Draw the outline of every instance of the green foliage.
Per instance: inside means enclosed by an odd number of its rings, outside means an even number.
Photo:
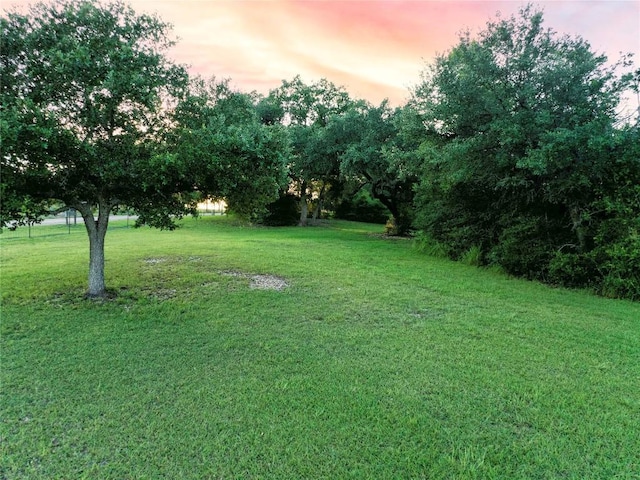
[[[461,257],[460,261],[466,265],[473,266],[479,266],[483,264],[482,257],[482,250],[477,246],[473,246]]]
[[[588,215],[584,216],[582,229],[588,248],[571,252],[562,251],[557,253],[551,264],[551,280],[562,285],[574,286],[585,285],[606,296],[640,299],[638,253],[640,249],[640,243],[638,239],[640,228],[640,139],[638,133],[638,125],[617,130],[608,140],[609,148],[606,154],[606,167],[596,188],[596,199],[592,204]]]
[[[574,262],[571,255],[605,262],[628,254],[628,248],[622,248],[612,258],[606,251],[604,236],[614,218],[627,225],[640,215],[636,186],[639,182],[637,127],[618,128],[615,109],[631,78],[615,72],[630,65],[625,59],[613,67],[608,67],[606,57],[595,54],[584,40],[561,37],[543,27],[543,15],[529,6],[521,11],[519,17],[490,22],[476,40],[466,33],[451,51],[438,57],[416,90],[413,102],[422,113],[427,132],[423,134],[425,144],[418,152],[424,160],[420,166],[420,182],[416,192],[416,225],[436,241],[444,243],[453,258],[465,257],[470,249],[480,248],[478,258],[498,264],[509,273],[542,280],[564,281],[600,289],[600,283],[576,271],[574,275],[566,270],[573,264],[580,271],[584,262]],[[626,245],[635,227],[615,235],[614,241]],[[630,286],[634,283],[632,276],[626,276]]]
[[[602,247],[603,253],[603,261],[600,269],[603,273],[602,283],[596,287],[598,292],[605,296],[617,298],[628,298],[633,300],[640,301],[640,238],[636,233],[635,237],[631,237],[622,241],[606,247]],[[601,252],[597,250],[593,253],[596,255]]]
[[[57,200],[73,208],[89,205],[111,210],[116,203],[156,202],[167,194],[166,186],[141,180],[140,176],[154,157],[155,145],[166,126],[161,102],[170,102],[185,87],[186,73],[182,67],[171,64],[163,55],[173,42],[167,37],[168,25],[154,16],[138,15],[121,3],[99,5],[89,1],[77,2],[59,1],[49,4],[36,4],[26,16],[12,11],[3,20],[2,43],[11,47],[2,49],[2,105],[9,119],[4,130],[2,169],[11,176],[11,187],[15,195],[28,195],[37,200]]]
[[[174,116],[177,127],[172,131],[168,141],[168,148],[174,151],[177,164],[183,166],[185,178],[192,178],[193,186],[202,196],[225,200],[230,211],[245,217],[250,218],[263,213],[266,205],[274,200],[286,183],[287,165],[289,161],[289,140],[282,126],[276,125],[267,125],[261,122],[252,96],[230,89],[228,81],[218,82],[214,78],[206,82],[200,79],[193,80],[189,94],[177,106]]]
[[[592,286],[597,283],[601,278],[599,263],[591,255],[587,255],[557,251],[549,263],[549,278],[551,282],[568,287],[577,287]]]
[[[499,265],[509,273],[531,279],[546,281],[548,278],[549,263],[554,254],[554,245],[561,245],[565,248],[576,248],[575,244],[569,243],[573,240],[560,224],[552,223],[549,216],[535,215],[517,217],[509,220],[509,224],[500,230],[500,236],[489,252],[488,257],[489,262]]]
[[[376,199],[365,189],[361,189],[354,195],[346,196],[340,203],[335,210],[335,217],[341,219],[363,222],[374,223],[380,224],[385,222],[389,215],[389,211],[380,201]]]
[[[445,245],[436,241],[431,237],[430,237],[421,230],[414,235],[414,248],[418,251],[426,255],[436,258],[446,258],[448,255],[448,251]]]
[[[257,115],[262,123],[268,125],[277,125],[283,121],[285,112],[283,106],[276,98],[269,96],[270,97],[261,98],[258,102],[256,106]]]
[[[300,213],[299,210],[299,198],[292,194],[288,193],[287,194],[283,194],[276,200],[268,205],[267,205],[265,214],[258,218],[258,223],[268,226],[292,226],[298,223]]]
[[[412,227],[413,216],[413,186],[415,182],[413,151],[415,147],[415,139],[404,134],[408,118],[416,116],[409,107],[393,111],[385,100],[378,108],[364,103],[357,103],[342,115],[332,117],[327,129],[333,145],[341,144],[339,155],[341,176],[366,186],[372,196],[381,202],[392,215],[393,234],[406,235]]]
[[[633,300],[640,300],[640,239],[636,236],[611,244],[603,245],[585,253],[567,253],[557,252],[555,256],[550,263],[550,281],[561,285],[573,287],[581,287],[588,286],[596,292],[604,296],[616,298],[627,298]]]
[[[302,126],[324,126],[331,115],[345,111],[352,102],[345,88],[337,86],[326,79],[322,79],[314,83],[307,85],[298,74],[292,81],[283,80],[282,85],[271,92],[266,104],[276,111],[280,108],[284,113],[284,121],[288,124]]]
[[[292,81],[283,81],[281,86],[271,91],[269,96],[258,104],[262,122],[272,123],[279,119],[286,127],[291,142],[292,154],[289,164],[290,189],[296,192],[300,199],[300,225],[307,223],[309,204],[311,198],[316,198],[314,217],[318,217],[327,194],[333,184],[337,182],[339,173],[338,151],[334,140],[327,135],[326,127],[331,116],[341,114],[348,109],[352,101],[345,90],[324,79],[308,85],[303,82],[300,76],[296,76]]]

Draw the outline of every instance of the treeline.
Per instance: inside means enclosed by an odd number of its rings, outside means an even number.
[[[616,111],[625,92],[639,89],[640,70],[624,76],[616,73],[631,66],[628,57],[610,67],[605,56],[595,54],[584,40],[561,37],[543,26],[543,14],[528,6],[516,17],[492,21],[476,39],[464,33],[457,45],[427,68],[409,103],[394,110],[385,102],[378,106],[350,100],[346,92],[325,81],[305,86],[298,77],[274,90],[258,106],[269,115],[267,121],[286,124],[292,147],[289,189],[301,203],[299,224],[306,222],[308,201],[313,198],[314,218],[319,209],[330,204],[342,216],[358,208],[375,216],[375,204],[363,209],[369,196],[383,204],[391,214],[393,233],[401,235],[416,231],[423,249],[479,265],[496,265],[513,275],[571,287],[588,287],[602,295],[640,299],[640,140],[638,119],[621,119]],[[360,192],[355,205],[347,199]]]
[[[603,295],[640,299],[640,140],[638,119],[633,123],[620,124],[616,113],[622,93],[629,87],[638,88],[640,72],[621,78],[615,72],[625,62],[609,68],[606,57],[595,55],[584,40],[560,37],[543,27],[542,14],[526,8],[519,19],[492,22],[476,41],[466,35],[447,55],[439,57],[429,69],[415,99],[432,139],[423,145],[425,152],[417,176],[415,207],[415,226],[453,258],[470,256],[480,264],[497,264],[511,274],[572,287],[588,287]]]
[[[633,73],[627,56],[612,67],[581,38],[561,37],[543,26],[543,14],[528,6],[516,17],[491,21],[477,37],[462,34],[457,45],[428,65],[406,104],[394,109],[386,101],[377,106],[351,97],[346,90],[324,79],[307,85],[300,77],[285,81],[267,95],[235,91],[228,81],[190,79],[184,68],[166,59],[168,25],[154,16],[138,16],[124,4],[62,1],[35,6],[28,15],[13,13],[2,19],[2,160],[2,225],[36,222],[53,201],[82,212],[91,242],[90,295],[104,295],[105,283],[92,287],[92,279],[104,269],[94,252],[102,250],[110,211],[125,206],[138,212],[138,223],[169,229],[202,198],[224,199],[232,211],[265,225],[305,224],[328,213],[345,218],[387,222],[388,232],[397,235],[413,234],[424,250],[479,265],[497,265],[510,274],[571,287],[587,287],[602,295],[640,300],[640,140],[638,118],[622,119],[616,111],[625,92],[639,89],[640,69]]]

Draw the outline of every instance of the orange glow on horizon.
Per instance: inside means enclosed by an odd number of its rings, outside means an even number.
[[[461,31],[469,29],[473,33],[479,31],[500,12],[503,17],[515,14],[526,2],[499,0],[475,1],[439,0],[129,0],[136,12],[156,13],[174,26],[173,34],[180,40],[170,53],[175,61],[188,65],[191,73],[207,77],[230,78],[233,86],[245,91],[264,93],[299,74],[307,83],[325,78],[346,88],[352,96],[378,103],[388,97],[394,105],[401,105],[409,95],[409,88],[419,82],[425,63],[454,46]],[[632,0],[599,0],[563,1],[543,0],[537,4],[544,11],[545,25],[562,34],[579,35],[589,41],[596,52],[607,54],[611,60],[617,59],[620,52],[633,52],[640,63],[640,2]],[[3,1],[3,10],[15,3],[19,6],[31,4],[35,0]]]

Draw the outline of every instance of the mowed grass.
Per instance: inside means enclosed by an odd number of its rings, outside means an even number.
[[[557,479],[640,479],[640,304],[595,297],[585,293],[551,288],[418,253],[409,240],[389,240],[376,235],[383,227],[343,222],[308,228],[251,228],[216,217],[187,221],[176,233],[114,227],[107,235],[106,281],[119,295],[105,302],[83,300],[89,247],[85,234],[58,235],[55,227],[43,227],[34,238],[1,238],[2,323],[1,454],[0,478],[15,479],[255,479],[419,479]],[[282,291],[252,288],[253,275],[269,275],[288,283]]]

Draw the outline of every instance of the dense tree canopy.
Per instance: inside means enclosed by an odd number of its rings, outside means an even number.
[[[281,120],[288,128],[293,154],[289,169],[293,189],[300,197],[300,224],[304,225],[307,221],[309,200],[316,196],[316,215],[321,206],[328,188],[337,179],[339,172],[337,153],[331,144],[326,141],[325,129],[331,116],[345,112],[353,102],[345,90],[324,79],[308,85],[298,76],[290,81],[283,81],[280,87],[271,91],[268,102],[264,106],[271,105],[271,114],[279,111]]]
[[[281,167],[272,168],[271,158],[275,156],[277,165],[284,163],[277,152],[286,147],[281,138],[259,128],[252,104],[241,95],[227,95],[225,102],[236,102],[238,106],[228,106],[223,115],[207,118],[188,134],[177,142],[174,129],[181,123],[186,126],[186,116],[176,117],[172,113],[178,104],[183,112],[191,98],[184,99],[188,89],[188,77],[183,67],[171,63],[164,54],[172,42],[168,36],[169,26],[153,15],[138,15],[122,3],[99,4],[89,1],[78,2],[63,0],[55,3],[37,4],[26,14],[11,12],[2,20],[0,59],[2,66],[2,225],[13,221],[24,222],[37,217],[51,202],[78,210],[82,215],[90,240],[89,296],[103,296],[106,292],[104,277],[104,241],[110,213],[117,206],[130,207],[139,213],[138,223],[164,228],[173,228],[175,219],[194,210],[196,200],[202,196],[226,196],[244,209],[253,208],[282,176]],[[212,140],[216,150],[208,155],[188,155],[174,147],[188,145],[201,152]],[[243,188],[255,187],[259,174],[265,174],[260,188],[254,189],[255,197],[248,201],[235,194]],[[192,142],[199,134],[200,145]],[[208,172],[198,177],[194,173]]]
[[[374,198],[378,199],[390,212],[393,225],[392,233],[406,235],[412,227],[414,186],[416,179],[414,173],[415,150],[423,138],[407,137],[407,122],[418,119],[409,107],[393,111],[385,100],[378,108],[361,102],[348,110],[344,115],[334,116],[329,124],[328,130],[331,144],[341,146],[339,156],[340,170],[343,176],[356,179],[362,185],[366,185]]]
[[[178,165],[188,166],[194,185],[209,197],[226,201],[228,208],[235,213],[250,218],[262,212],[266,204],[278,198],[279,192],[287,185],[287,165],[290,157],[289,140],[283,127],[278,124],[265,124],[261,120],[254,96],[232,90],[228,81],[216,82],[215,78],[207,82],[196,78],[188,95],[176,108],[174,118],[178,127],[171,132],[173,140],[171,148],[175,155]]]
[[[614,128],[618,103],[625,84],[607,64],[606,57],[595,54],[584,40],[558,36],[543,26],[543,14],[527,6],[520,16],[489,23],[477,40],[465,34],[451,51],[439,57],[427,72],[415,95],[416,102],[422,110],[427,128],[439,137],[422,167],[422,179],[418,194],[418,226],[446,247],[452,256],[461,257],[471,250],[479,251],[483,262],[500,264],[511,273],[552,281],[554,268],[568,254],[584,257],[598,245],[599,224],[609,217],[602,207],[602,198],[619,188],[610,183],[623,162],[631,171],[638,167],[622,161],[622,152],[617,145],[635,134]],[[637,202],[626,202],[632,217],[640,214]]]

